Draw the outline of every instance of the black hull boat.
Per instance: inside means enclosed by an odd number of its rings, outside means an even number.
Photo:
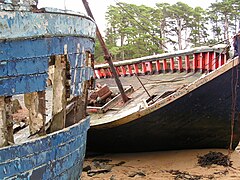
[[[135,80],[130,83],[137,82],[136,76],[128,77],[134,74],[150,74],[151,75],[139,76],[146,89],[150,95],[155,95],[149,99],[145,91],[139,92],[143,87],[134,88],[133,93],[127,94],[131,98],[122,108],[116,107],[110,102],[101,107],[87,107],[92,116],[91,121],[91,127],[88,132],[87,143],[87,147],[89,151],[100,152],[134,152],[164,150],[189,149],[202,148],[226,148],[235,149],[239,142],[239,123],[240,95],[239,81],[240,77],[239,68],[239,57],[228,60],[228,56],[225,51],[225,46],[221,47],[207,48],[201,48],[182,52],[178,52],[172,55],[168,54],[137,59],[123,62],[115,63],[116,69],[122,69],[118,71],[119,75],[126,76],[121,78],[124,85],[130,82],[128,80],[135,78]],[[111,79],[105,79],[108,75],[108,70],[106,65],[99,65],[95,67],[95,75],[99,78],[98,82],[112,84]],[[158,69],[159,62],[163,64],[162,69]],[[184,57],[186,61],[182,61]],[[138,67],[136,70],[136,63]]]

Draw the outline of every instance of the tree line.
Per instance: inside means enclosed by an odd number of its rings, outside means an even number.
[[[105,36],[105,40],[109,50],[113,56],[114,60],[123,60],[166,52],[173,50],[179,50],[205,45],[211,45],[222,42],[227,44],[231,41],[230,37],[235,34],[238,28],[240,19],[240,0],[221,0],[223,1],[213,3],[206,9],[199,7],[194,8],[182,2],[171,5],[167,3],[157,3],[154,8],[143,5],[137,5],[120,2],[115,5],[109,6],[106,13],[107,27]],[[104,58],[99,44],[97,41],[96,45],[95,60],[100,61]]]

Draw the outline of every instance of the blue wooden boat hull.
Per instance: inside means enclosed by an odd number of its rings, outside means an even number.
[[[47,87],[46,82],[48,77],[49,57],[56,55],[63,55],[67,56],[70,64],[71,80],[70,85],[72,96],[81,96],[83,91],[82,84],[93,76],[93,71],[91,67],[86,66],[86,52],[93,54],[94,50],[96,25],[92,19],[81,14],[53,9],[37,10],[33,11],[31,6],[13,6],[10,1],[4,1],[5,3],[0,3],[0,25],[0,47],[1,51],[0,56],[0,96],[10,96],[34,92],[45,91]],[[0,149],[0,179],[80,179],[83,161],[85,155],[87,131],[89,127],[89,116],[76,124],[38,139],[31,140],[25,143],[6,147]]]
[[[43,180],[52,179],[79,179],[82,171],[82,167],[85,155],[86,143],[87,131],[90,125],[90,118],[88,117],[79,123],[72,126],[51,134],[49,134],[41,138],[35,139],[25,143],[11,146],[0,149],[0,179],[45,179]]]

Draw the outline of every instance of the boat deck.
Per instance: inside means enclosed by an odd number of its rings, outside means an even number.
[[[145,101],[150,98],[149,96],[141,85],[136,76],[130,77],[119,77],[124,87],[132,85],[134,92],[128,97],[131,98],[126,104],[120,103],[122,107],[119,107],[119,103],[116,104],[116,107],[110,108],[107,112],[103,113],[91,113],[91,125],[97,125],[106,123],[111,122],[143,109],[152,104]],[[168,73],[164,74],[152,75],[139,76],[139,78],[144,85],[148,92],[151,96],[156,95],[154,102],[158,102],[165,97],[174,92],[178,89],[189,84],[193,82],[203,75],[202,73],[181,73],[175,72],[177,73]],[[114,79],[98,79],[97,82],[102,85],[107,84],[111,88],[116,86]]]

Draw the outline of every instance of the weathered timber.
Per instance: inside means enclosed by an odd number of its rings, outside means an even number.
[[[6,114],[5,101],[5,97],[0,97],[0,147],[4,147],[4,146],[8,145],[8,137],[7,139],[8,135],[7,130]]]
[[[8,144],[10,144],[14,143],[13,128],[13,123],[12,108],[12,99],[10,95],[9,97],[5,97],[5,103],[6,107],[5,105],[6,111],[6,121],[7,129],[8,137],[7,135],[8,140]]]
[[[9,4],[10,3],[14,6],[20,6],[18,5],[25,6],[37,6],[38,2],[38,0],[23,0],[25,1],[19,0],[1,0],[0,3],[5,3]]]
[[[53,98],[52,117],[52,122],[50,127],[50,131],[53,132],[64,128],[65,127],[66,113],[66,106],[67,102],[66,95],[66,86],[65,88],[66,80],[66,60],[64,55],[56,55],[55,58],[55,65],[53,83]]]
[[[44,114],[45,114],[44,110],[41,108],[44,108],[43,102],[41,98],[43,98],[43,96],[42,92],[38,93],[39,92],[34,92],[32,93],[24,94],[24,99],[25,105],[29,111],[29,123],[30,135],[38,134],[41,135],[45,133],[45,127],[44,129],[45,119]]]
[[[11,109],[12,104],[11,103],[11,97],[0,97],[0,147],[3,147],[8,145],[14,143],[13,132],[13,121]]]
[[[88,90],[88,81],[84,81],[86,82],[83,82],[81,89],[82,89],[82,95],[77,97],[76,103],[75,112],[74,118],[76,122],[80,122],[78,121],[86,117],[86,108],[87,104]],[[89,66],[89,57],[90,59],[89,53],[86,53],[86,56],[85,62],[86,66]],[[81,53],[85,53],[86,52],[83,52]]]

